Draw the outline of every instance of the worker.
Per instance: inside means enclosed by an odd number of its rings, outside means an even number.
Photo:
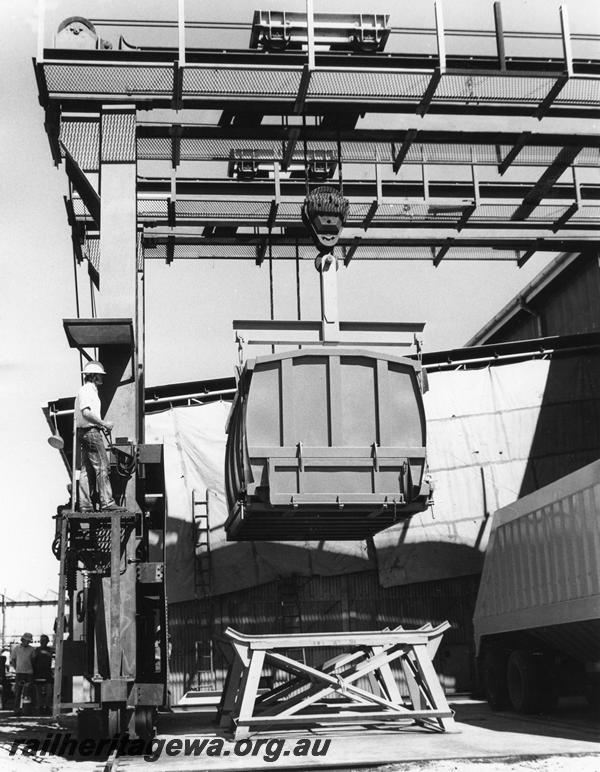
[[[35,688],[37,715],[51,715],[52,688],[53,681],[52,670],[52,664],[53,650],[49,646],[49,637],[44,634],[40,636],[40,646],[35,649],[33,663],[33,672]]]
[[[31,633],[25,632],[21,638],[21,643],[13,647],[11,653],[10,662],[15,671],[15,691],[14,706],[16,715],[23,715],[24,710],[29,713],[29,706],[31,702],[31,689],[33,681],[33,667],[34,649],[31,645],[33,638]]]
[[[89,361],[83,369],[84,383],[78,392],[75,404],[75,415],[81,451],[81,471],[79,481],[79,507],[81,512],[94,512],[94,505],[97,499],[101,510],[106,511],[119,509],[114,501],[109,476],[109,462],[101,432],[109,433],[113,427],[113,422],[102,420],[98,386],[103,383],[103,376],[107,374],[99,361]]]
[[[8,669],[8,664],[10,657],[10,652],[3,649],[0,652],[0,709],[4,709],[7,702],[9,684],[7,679]]]

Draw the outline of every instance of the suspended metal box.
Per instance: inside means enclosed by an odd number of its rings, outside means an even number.
[[[248,360],[241,373],[228,424],[225,478],[229,510],[226,531],[231,540],[362,539],[426,508],[431,488],[425,478],[425,417],[418,377],[420,365],[411,359],[353,349],[313,348],[292,351]]]

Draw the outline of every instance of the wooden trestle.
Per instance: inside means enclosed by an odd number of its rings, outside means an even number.
[[[246,635],[228,627],[224,635],[234,651],[219,709],[221,727],[232,731],[236,738],[248,735],[252,730],[289,729],[305,726],[351,724],[369,725],[392,721],[403,727],[411,723],[436,731],[455,731],[454,719],[432,663],[444,632],[451,626],[447,621],[435,627],[428,623],[417,630],[404,630],[401,626],[393,630],[279,635]],[[288,650],[323,647],[340,649],[340,654],[316,666],[310,666],[289,656]],[[258,689],[264,666],[273,666],[285,680],[269,690]],[[392,670],[392,662],[402,671],[408,694],[402,694],[400,685]]]

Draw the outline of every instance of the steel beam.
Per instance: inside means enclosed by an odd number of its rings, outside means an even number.
[[[552,229],[555,232],[559,231],[579,210],[581,206],[581,195],[580,182],[576,168],[572,167],[573,182],[575,191],[575,201],[555,222]]]
[[[568,209],[553,223],[552,228],[553,232],[557,232],[579,211],[580,205],[576,202],[572,203]]]
[[[530,247],[528,250],[518,257],[517,262],[517,267],[520,268],[539,250],[537,241],[534,246]]]
[[[321,340],[325,342],[338,340],[340,336],[340,327],[338,303],[338,295],[337,272],[338,269],[337,260],[331,255],[320,256],[319,278],[320,282],[321,314]]]
[[[302,70],[301,78],[293,108],[293,114],[300,114],[303,112],[306,98],[309,88],[312,70],[308,64],[305,64]]]
[[[580,151],[582,147],[573,147],[563,148],[557,155],[553,163],[549,166],[533,188],[525,196],[521,205],[513,214],[511,218],[513,221],[526,219],[548,194],[557,181],[571,165]]]
[[[393,163],[393,168],[394,174],[398,172],[409,151],[410,148],[418,134],[418,130],[414,129],[409,129],[406,133],[405,137],[398,152],[395,156]]]
[[[532,185],[541,199],[573,199],[573,186],[566,183],[555,184],[556,180],[569,168],[569,156],[576,156],[581,148],[565,148],[556,156],[554,161],[539,180],[506,182],[502,181],[479,182],[479,193],[483,201],[494,203],[516,203],[532,192]],[[430,179],[430,164],[426,160],[419,165],[425,169],[425,181],[389,179],[380,181],[381,195],[390,203],[400,203],[410,199],[425,201],[436,200],[440,204],[473,201],[473,183],[441,178]],[[273,196],[273,181],[266,179],[237,180],[226,177],[178,178],[177,189],[179,197],[193,196],[203,200],[218,200],[223,197],[228,201],[247,198],[253,201],[261,200],[270,201]],[[376,179],[356,179],[344,179],[344,196],[360,199],[362,204],[377,198],[378,183]],[[171,192],[171,176],[156,178],[138,178],[138,193],[148,197],[166,198]],[[293,198],[302,201],[305,196],[305,182],[301,179],[283,179],[280,183],[282,197]],[[585,185],[585,199],[590,203],[600,198],[600,184],[594,182]]]
[[[137,244],[135,110],[133,106],[105,107],[101,115],[100,179],[102,218],[100,233],[101,262],[100,271],[99,316],[111,318],[122,317],[132,319],[137,326],[139,320],[138,307]],[[143,330],[135,330],[134,346],[100,346],[99,356],[106,369],[104,395],[108,405],[105,416],[115,424],[115,434],[137,444],[139,425],[138,384],[139,366],[143,364],[142,348]],[[110,567],[118,574],[105,581],[105,603],[116,596],[115,580],[119,586],[120,608],[115,618],[114,610],[109,614],[111,676],[118,675],[133,678],[136,672],[136,630],[135,567],[127,561],[135,560],[135,535],[128,538],[123,550],[125,573],[120,574],[120,549],[115,543],[120,541],[113,527],[112,548],[118,552]],[[135,493],[135,474],[124,489],[124,504],[129,511],[138,511]],[[118,643],[115,643],[117,616],[119,620]]]
[[[74,253],[78,264],[82,263],[84,258],[81,247],[81,237],[80,228],[77,222],[73,208],[72,198],[66,196],[63,198],[67,215],[67,220],[71,230],[71,237]]]
[[[255,261],[256,265],[260,267],[264,261],[267,249],[267,240],[263,239],[260,244],[256,244],[256,259]]]
[[[354,255],[361,241],[361,237],[356,237],[353,243],[349,247],[344,246],[343,249],[344,261],[344,265],[348,266]]]
[[[296,145],[302,134],[302,129],[299,127],[294,127],[289,129],[289,133],[287,133],[287,140],[283,154],[282,165],[282,170],[287,170],[293,159],[295,149]],[[283,136],[281,141],[284,141]]]
[[[536,117],[540,120],[548,113],[548,111],[569,80],[568,75],[562,75],[558,77],[545,98],[540,104],[535,113]]]
[[[532,135],[530,131],[524,131],[519,135],[518,139],[514,142],[513,146],[502,161],[498,166],[498,171],[502,176],[507,170],[527,143],[528,144]],[[504,142],[500,143],[497,144],[504,144]]]
[[[515,120],[500,117],[492,120],[465,116],[455,123],[452,119],[437,120],[438,116],[428,116],[426,123],[420,128],[400,126],[389,128],[331,128],[310,125],[289,127],[266,124],[252,126],[181,124],[181,136],[186,139],[217,140],[229,141],[248,140],[284,142],[302,140],[316,140],[336,142],[339,136],[340,142],[364,143],[381,142],[385,143],[414,142],[417,134],[419,143],[474,145],[488,144],[492,146],[516,144],[524,131],[515,130]],[[527,127],[527,144],[547,146],[575,145],[585,147],[600,147],[600,138],[591,125],[589,131],[581,131],[585,124],[575,119],[550,119],[541,123],[525,119],[518,124]],[[137,138],[171,138],[171,124],[139,120],[137,127]],[[63,116],[63,122],[68,121],[70,116]],[[98,121],[93,115],[89,121]],[[177,121],[175,113],[172,120]]]
[[[570,31],[567,8],[566,6],[560,6],[559,13],[560,13],[561,29],[561,34],[566,71],[567,76],[570,77],[574,75],[574,70],[570,35]]]
[[[181,151],[181,146],[182,126],[179,124],[174,124],[169,127],[169,133],[171,137],[172,146],[171,149],[171,164],[173,168],[178,167],[180,163]]]
[[[83,202],[90,213],[95,223],[99,228],[101,220],[101,207],[100,198],[97,192],[85,174],[63,145],[63,151],[65,155],[65,169],[74,189],[78,192]]]
[[[416,108],[416,113],[422,117],[427,113],[431,105],[434,96],[441,79],[442,73],[440,69],[436,68],[432,74],[426,90],[423,95]]]
[[[393,234],[379,237],[363,237],[359,244],[348,230],[338,243],[339,250],[352,249],[352,259],[363,259],[361,253],[365,250],[382,248],[393,249],[421,249],[422,255],[417,257],[397,252],[380,255],[370,253],[367,259],[431,259],[431,248],[443,248],[451,238],[453,249],[462,249],[464,259],[470,259],[467,252],[472,248],[478,248],[473,259],[504,259],[495,257],[495,251],[524,251],[535,245],[537,251],[555,252],[564,251],[581,251],[597,244],[599,231],[570,229],[560,234],[555,234],[549,229],[530,228],[521,230],[488,227],[458,232],[448,228],[394,229]],[[238,252],[237,259],[256,259],[260,249],[266,242],[265,236],[239,233],[234,237],[212,237],[204,238],[200,235],[192,235],[188,228],[188,233],[176,235],[177,244],[194,245],[207,250],[206,259],[219,259],[223,247],[249,250],[247,256]],[[274,259],[295,259],[294,249],[299,246],[306,249],[305,257],[313,259],[312,242],[304,235],[298,237],[273,233],[270,237]],[[145,229],[144,240],[148,247],[165,246],[168,237],[160,235],[160,229]],[[279,247],[287,247],[283,256],[278,253]],[[489,250],[487,257],[481,254],[481,247]],[[213,247],[218,248],[216,253],[210,251]]]
[[[598,229],[569,228],[559,236],[552,234],[551,229],[531,226],[524,228],[508,224],[494,227],[487,225],[466,230],[457,237],[454,228],[446,226],[421,228],[397,227],[392,230],[393,235],[386,235],[371,237],[361,237],[359,246],[415,244],[442,246],[448,238],[455,237],[456,244],[487,245],[497,240],[500,244],[518,245],[537,239],[542,239],[559,243],[563,241],[593,241],[598,239]],[[195,244],[208,243],[226,245],[262,244],[266,235],[246,233],[238,233],[234,236],[203,236],[203,229],[190,226],[175,229],[161,228],[144,228],[144,239],[149,240],[154,244],[165,244],[169,237],[175,238],[178,244]],[[301,231],[301,235],[272,233],[270,239],[273,244],[293,245],[298,244],[312,245],[312,241],[305,232]],[[341,246],[352,246],[357,242],[352,228],[346,228],[343,235],[337,243]]]
[[[496,43],[499,67],[502,71],[506,70],[506,63],[505,46],[503,26],[502,18],[501,3],[499,2],[494,2],[495,33],[496,37]]]
[[[432,249],[433,255],[433,266],[438,267],[441,261],[451,248],[453,240],[449,239],[447,243],[445,244],[436,252],[435,249]]]
[[[372,202],[363,222],[363,228],[366,232],[376,214],[378,209],[383,204],[382,182],[380,169],[380,165],[376,162],[375,166],[376,184],[376,197]]]

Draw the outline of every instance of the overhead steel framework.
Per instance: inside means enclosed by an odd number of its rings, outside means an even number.
[[[593,123],[600,115],[600,57],[587,55],[581,45],[593,43],[593,34],[571,34],[566,9],[562,7],[555,34],[504,31],[499,3],[494,4],[494,29],[485,31],[450,30],[444,26],[441,2],[434,2],[435,29],[392,28],[387,14],[314,14],[309,0],[306,14],[256,10],[251,26],[240,23],[223,24],[224,30],[250,29],[249,48],[199,48],[187,43],[198,29],[218,26],[185,20],[181,0],[177,21],[98,20],[97,26],[137,35],[144,29],[169,29],[177,34],[177,46],[136,45],[121,36],[116,49],[74,50],[46,46],[42,31],[34,65],[54,162],[64,163],[71,183],[66,205],[77,258],[88,258],[96,273],[100,267],[99,236],[102,212],[98,181],[102,165],[100,150],[103,117],[110,107],[128,105],[135,115],[135,156],[137,160],[137,212],[141,259],[294,259],[313,258],[309,240],[300,223],[301,205],[309,185],[325,180],[338,184],[351,204],[346,227],[335,253],[344,259],[447,260],[512,260],[521,266],[535,251],[582,250],[597,240],[600,223],[600,187],[593,176],[600,166],[600,139]],[[535,39],[540,55],[510,56],[506,47],[529,36]],[[448,41],[461,36],[463,55],[447,52]],[[412,51],[392,43],[397,36],[413,39]],[[478,40],[492,41],[495,53],[482,53]],[[551,40],[550,56],[542,47]]]

